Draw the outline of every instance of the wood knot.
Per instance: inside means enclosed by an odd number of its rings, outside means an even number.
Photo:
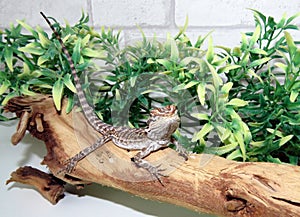
[[[226,193],[226,201],[224,205],[226,209],[230,212],[236,212],[241,210],[245,208],[247,203],[247,200],[244,199],[237,196],[234,196],[234,192],[233,189],[228,189]]]

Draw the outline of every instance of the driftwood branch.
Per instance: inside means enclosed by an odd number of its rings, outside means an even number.
[[[64,165],[64,161],[85,147],[92,144],[100,135],[90,127],[81,113],[75,111],[67,115],[64,110],[57,112],[50,96],[39,96],[30,98],[17,97],[9,101],[6,109],[17,114],[20,119],[17,131],[12,137],[12,143],[17,144],[22,138],[26,129],[34,136],[44,141],[48,152],[42,163],[47,165],[56,178],[75,185],[93,182],[123,190],[142,197],[172,203],[202,212],[211,213],[222,216],[300,216],[300,167],[267,163],[240,163],[227,160],[216,156],[192,154],[187,161],[182,161],[176,152],[169,148],[152,153],[147,159],[157,165],[161,164],[168,176],[162,178],[164,186],[151,177],[148,173],[135,167],[130,159],[135,153],[120,149],[110,142],[85,159],[79,162],[74,172],[66,176],[57,173]],[[49,191],[54,176],[36,172],[34,168],[24,167],[26,175],[20,172],[13,173],[10,181],[16,181],[34,185],[51,203],[56,203],[62,196],[63,191],[61,187],[63,183],[55,182],[54,188],[59,189],[55,194],[47,194],[42,191]]]

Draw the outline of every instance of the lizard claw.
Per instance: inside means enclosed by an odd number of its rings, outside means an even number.
[[[161,178],[162,177],[166,177],[168,176],[163,174],[162,172],[166,170],[166,169],[159,168],[161,167],[161,164],[155,167],[156,166],[154,166],[150,168],[149,167],[149,171],[151,174],[152,175],[159,181],[162,186],[165,186]]]

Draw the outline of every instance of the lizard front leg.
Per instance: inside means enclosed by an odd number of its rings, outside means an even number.
[[[92,145],[82,150],[74,156],[67,160],[66,163],[67,164],[66,167],[59,171],[58,173],[70,173],[74,170],[77,163],[91,153],[103,145],[111,139],[110,136],[105,136],[101,137]]]
[[[162,147],[156,143],[152,143],[151,145],[137,153],[131,160],[135,163],[137,167],[140,167],[145,169],[152,175],[163,185],[163,183],[161,179],[160,178],[161,176],[165,176],[160,172],[164,171],[163,169],[159,169],[159,166],[154,166],[149,162],[143,159],[143,158],[147,156],[152,152]]]
[[[176,148],[176,150],[180,156],[181,156],[186,160],[188,160],[188,154],[186,150],[176,139],[172,137],[171,140],[171,144],[172,142],[175,146]]]

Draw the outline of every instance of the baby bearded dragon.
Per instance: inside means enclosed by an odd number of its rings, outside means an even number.
[[[171,105],[161,108],[155,108],[150,113],[150,118],[148,119],[146,128],[141,128],[133,129],[125,127],[115,127],[101,121],[95,114],[92,108],[87,101],[80,83],[73,61],[60,36],[46,16],[41,11],[41,14],[49,25],[61,45],[63,53],[64,53],[69,63],[74,80],[77,93],[83,112],[90,125],[97,131],[103,135],[94,144],[84,149],[74,156],[68,159],[66,167],[61,171],[65,173],[71,173],[74,169],[77,163],[91,153],[109,141],[111,141],[119,147],[128,150],[141,150],[131,159],[135,164],[137,166],[145,169],[151,174],[162,184],[160,177],[163,170],[158,167],[152,165],[147,161],[143,159],[152,152],[156,151],[171,144],[174,144],[178,153],[187,160],[188,156],[185,150],[172,136],[173,134],[179,126],[180,119],[178,115],[176,106]]]

